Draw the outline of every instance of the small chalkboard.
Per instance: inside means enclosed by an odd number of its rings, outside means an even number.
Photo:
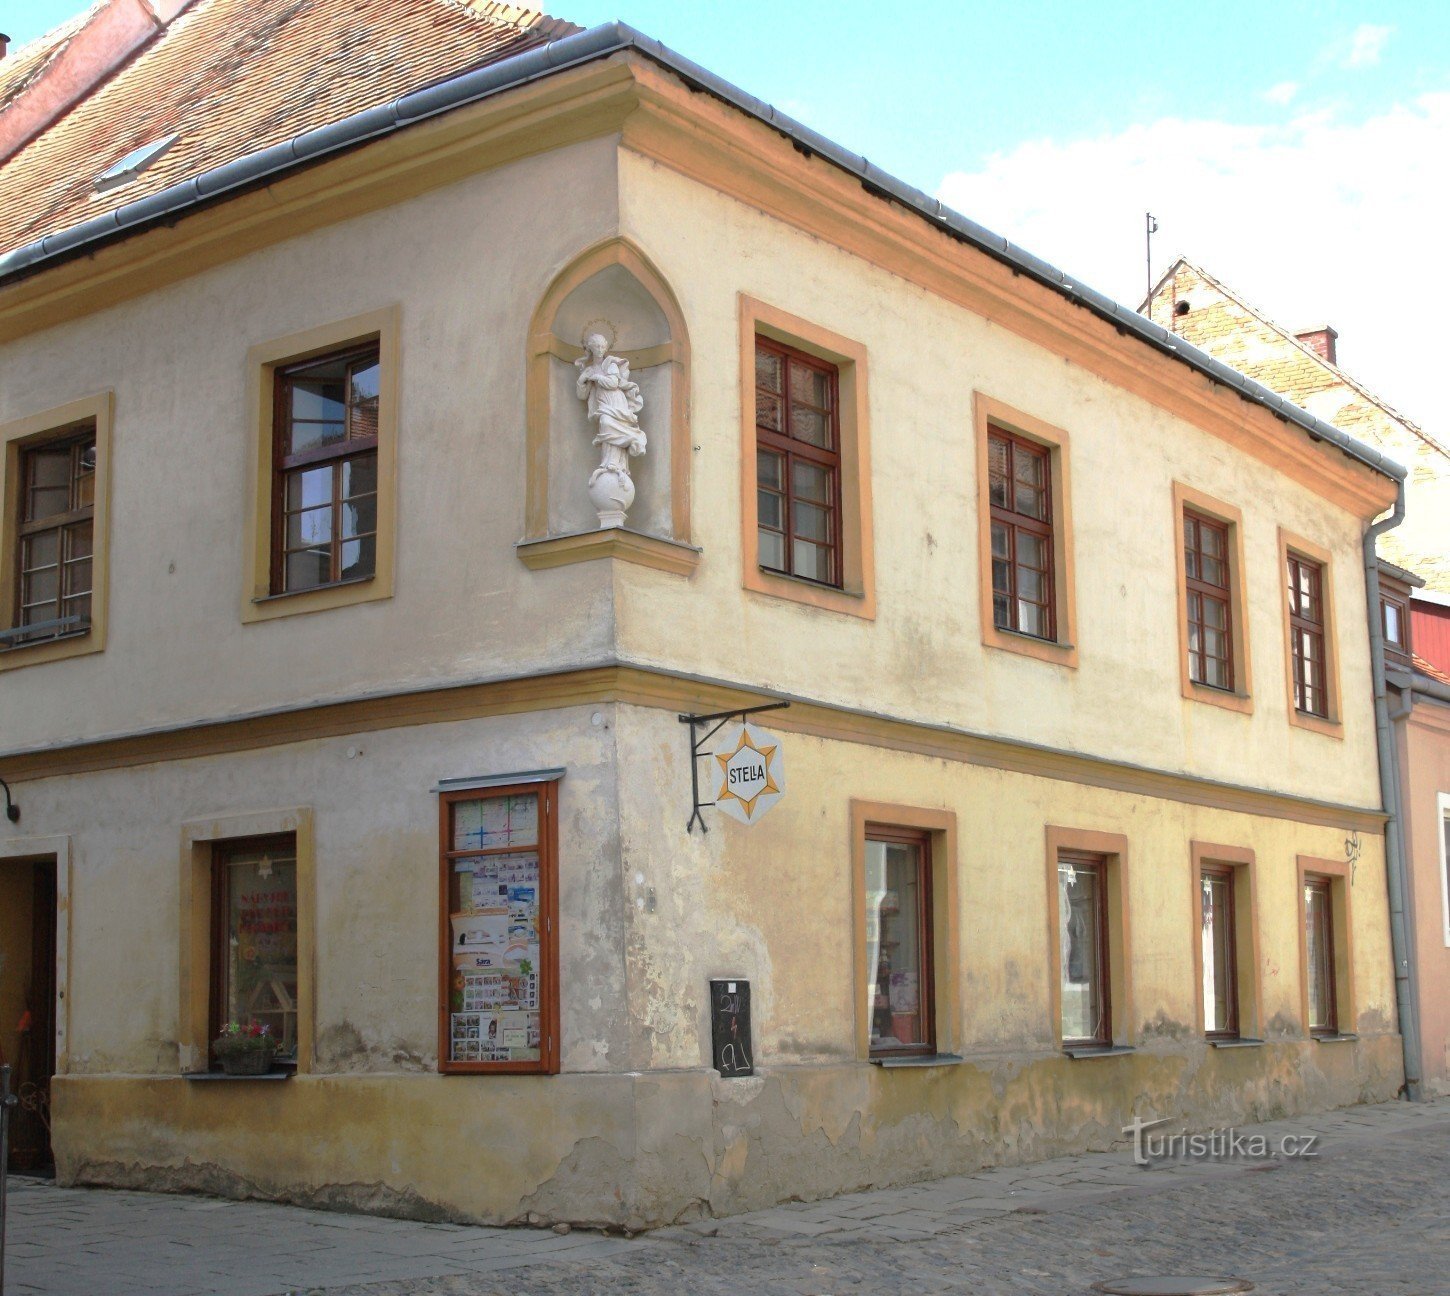
[[[710,984],[713,1062],[719,1073],[726,1078],[753,1076],[750,1012],[750,984],[744,980],[712,980]]]

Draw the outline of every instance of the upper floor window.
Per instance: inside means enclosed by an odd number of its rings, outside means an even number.
[[[1409,664],[1411,651],[1410,628],[1411,620],[1407,603],[1403,600],[1390,597],[1381,597],[1381,616],[1385,651],[1405,664]]]
[[[1192,682],[1231,692],[1234,688],[1232,605],[1228,526],[1195,511],[1183,510],[1183,531],[1189,678]]]
[[[377,565],[380,360],[377,342],[276,369],[273,468],[273,532],[271,593],[283,594],[373,577]]]
[[[993,620],[996,627],[1048,640],[1055,639],[1054,611],[1053,528],[1050,451],[993,426],[988,438]]]
[[[95,425],[90,423],[57,438],[22,448],[19,459],[19,506],[17,514],[18,566],[11,634],[7,643],[18,645],[86,630],[90,624],[96,468],[97,458]]]
[[[1291,653],[1294,705],[1298,711],[1327,719],[1329,713],[1326,667],[1325,611],[1323,588],[1324,567],[1320,564],[1291,552],[1287,560]]]
[[[835,587],[842,586],[841,457],[837,367],[789,346],[757,336],[755,348],[756,462],[758,561],[761,568]]]

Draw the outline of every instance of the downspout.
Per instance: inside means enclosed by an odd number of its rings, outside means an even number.
[[[1421,1055],[1416,976],[1405,906],[1409,888],[1404,846],[1399,765],[1388,701],[1383,635],[1380,614],[1380,587],[1376,542],[1379,536],[1399,525],[1405,517],[1405,482],[1398,479],[1395,504],[1389,515],[1367,528],[1362,542],[1366,583],[1376,733],[1382,805],[1386,813],[1385,840],[1387,881],[1398,1022],[1402,1039],[1405,1081],[1403,1095],[1412,1102],[1421,1100]]]

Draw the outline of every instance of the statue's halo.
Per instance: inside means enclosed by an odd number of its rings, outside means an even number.
[[[604,337],[606,344],[606,350],[613,350],[617,334],[616,326],[609,320],[604,318],[600,318],[586,322],[580,334],[580,345],[585,346],[587,338],[594,334],[598,334]]]

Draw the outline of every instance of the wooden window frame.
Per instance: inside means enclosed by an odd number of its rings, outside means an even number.
[[[1291,551],[1287,560],[1293,703],[1299,712],[1322,719],[1328,719],[1328,689],[1323,677],[1327,674],[1326,631],[1323,616],[1325,603],[1324,570],[1320,564]],[[1310,665],[1317,667],[1321,683],[1312,686],[1306,678]],[[1320,705],[1311,705],[1310,688],[1318,694]]]
[[[223,839],[212,843],[208,895],[210,915],[209,930],[208,1021],[206,1055],[208,1069],[220,1069],[212,1046],[229,1018],[226,1012],[226,951],[229,940],[230,857],[241,852],[285,847],[295,862],[297,854],[297,837],[295,833],[278,833],[261,836]],[[298,995],[297,1054],[301,1052],[301,952],[299,938],[298,961]],[[296,1070],[297,1058],[275,1060],[273,1070]],[[299,917],[300,921],[300,889],[299,885]]]
[[[0,610],[0,628],[15,629],[19,621],[21,542],[24,533],[47,529],[23,523],[23,474],[28,452],[51,444],[94,436],[95,458],[91,520],[91,586],[89,619],[85,625],[13,645],[0,640],[0,671],[103,651],[106,641],[109,580],[109,509],[114,397],[108,392],[77,400],[0,427]]]
[[[778,576],[807,581],[831,589],[841,589],[843,577],[843,538],[841,496],[842,468],[841,464],[839,367],[795,347],[757,333],[755,340],[756,364],[761,351],[778,356],[782,360],[781,432],[761,425],[759,411],[760,384],[756,382],[756,448],[780,455],[784,462],[781,496],[784,529],[781,533],[786,563],[792,563],[792,542],[797,536],[795,521],[796,498],[792,469],[797,458],[830,472],[831,489],[828,503],[831,541],[828,545],[831,579],[823,580],[786,569],[768,567],[761,561],[762,570]],[[810,407],[827,416],[831,448],[818,447],[795,436],[791,431],[795,401],[791,390],[790,369],[791,360],[827,377],[831,407],[827,410]],[[757,516],[757,530],[771,529],[760,523]]]
[[[1046,826],[1045,912],[1047,929],[1049,1038],[1063,1051],[1131,1048],[1135,1041],[1134,1029],[1135,1011],[1129,896],[1129,842],[1123,834],[1055,825]],[[1105,864],[1102,892],[1107,926],[1105,949],[1105,1017],[1110,1035],[1107,1043],[1063,1038],[1060,974],[1061,958],[1059,925],[1058,866],[1062,856],[1099,856]]]
[[[1070,440],[1068,432],[978,391],[972,396],[976,454],[981,642],[986,646],[1075,669],[1078,665],[1075,583],[1075,553],[1070,482]],[[997,626],[994,619],[991,540],[991,523],[995,515],[990,496],[990,436],[999,434],[1046,454],[1050,524],[1050,619],[1054,637],[1047,639]]]
[[[873,977],[867,966],[866,911],[866,841],[871,832],[888,831],[922,834],[930,840],[930,896],[932,971],[932,1034],[937,1056],[952,1055],[960,1039],[961,977],[957,875],[957,820],[954,811],[902,804],[853,799],[850,803],[850,856],[852,865],[853,941],[853,1004],[857,1060],[887,1067],[900,1051],[873,1055],[870,1046],[870,1016],[865,1004],[867,988]],[[916,1066],[928,1055],[916,1053]]]
[[[1003,526],[1008,537],[1009,551],[1006,559],[1009,579],[1008,602],[1009,625],[997,624],[995,616],[996,584],[993,580],[994,625],[998,629],[1051,642],[1056,640],[1055,586],[1056,576],[1053,551],[1052,470],[1050,451],[994,424],[988,430],[989,465],[993,441],[1002,444],[1007,448],[1008,468],[1006,480],[1012,496],[1011,506],[990,504],[989,526]],[[1028,601],[1041,608],[1046,634],[1036,634],[1022,629],[1018,623],[1021,598],[1018,588],[1018,533],[1028,533],[1042,541],[1045,549],[1044,602]],[[1043,491],[1047,515],[1046,519],[1033,518],[1018,511],[1015,506],[1017,489],[1016,464],[1018,455],[1026,455],[1042,463]],[[995,569],[996,555],[994,550],[991,555]]]
[[[1235,615],[1230,565],[1228,559],[1230,537],[1228,525],[1192,509],[1185,509],[1183,515],[1185,558],[1185,583],[1189,648],[1189,680],[1196,686],[1233,693],[1236,675],[1233,648]],[[1223,607],[1223,628],[1226,656],[1211,659],[1222,663],[1225,684],[1213,684],[1206,677],[1210,656],[1206,647],[1208,620],[1204,615],[1195,618],[1193,609],[1195,598],[1201,610],[1206,600]],[[1203,578],[1201,574],[1204,555],[1203,535],[1205,531],[1219,535],[1223,557],[1219,560],[1225,569],[1227,583],[1221,585]],[[1187,573],[1187,558],[1192,553],[1200,574],[1196,576]],[[1192,645],[1194,627],[1199,631],[1200,649],[1196,654]],[[1191,543],[1187,534],[1191,527],[1195,538]]]
[[[1263,1019],[1262,986],[1258,971],[1260,964],[1260,947],[1256,852],[1251,848],[1193,840],[1190,850],[1190,934],[1197,1029],[1205,1039],[1254,1039],[1260,1036]],[[1233,884],[1234,955],[1237,1034],[1227,1036],[1207,1030],[1203,985],[1201,906],[1201,876],[1206,871],[1231,872]]]
[[[443,1074],[559,1074],[562,1038],[560,1031],[558,819],[559,779],[484,786],[439,792],[439,880],[438,1071]],[[453,973],[450,919],[450,887],[452,864],[458,858],[517,851],[518,847],[457,851],[451,849],[452,806],[461,802],[535,794],[539,797],[539,910],[545,926],[540,933],[540,1058],[536,1061],[455,1061],[451,1059],[450,1004]]]
[[[1206,1020],[1206,1004],[1204,1033],[1207,1039],[1236,1039],[1242,1035],[1237,944],[1238,936],[1238,917],[1234,883],[1235,870],[1229,866],[1205,863],[1199,869],[1199,895],[1201,912],[1203,897],[1203,884],[1205,880],[1214,880],[1224,884],[1226,901],[1224,919],[1228,928],[1227,983],[1231,989],[1228,997],[1229,1025],[1220,1029],[1209,1029]],[[1220,920],[1215,914],[1215,924]]]
[[[11,627],[60,621],[67,617],[66,602],[82,596],[65,592],[65,568],[70,562],[91,560],[90,551],[80,561],[66,557],[67,537],[73,529],[85,525],[91,552],[94,548],[95,427],[91,420],[77,426],[21,446],[17,474],[16,569],[14,579],[15,600],[11,609]],[[49,533],[55,534],[57,579],[54,614],[25,621],[27,608],[23,605],[26,573],[37,569],[24,567],[26,543]],[[38,518],[30,516],[30,496],[35,489],[31,480],[34,455],[68,450],[67,508]],[[78,628],[63,627],[49,631],[33,642],[43,642],[69,634],[89,632],[89,584],[84,594],[88,609]],[[78,487],[84,475],[91,477],[91,503],[83,505],[77,502]],[[92,459],[88,469],[84,461],[87,449]]]
[[[346,363],[350,374],[354,362],[371,358],[381,371],[380,345],[377,340],[313,356],[305,360],[277,366],[273,369],[274,402],[273,423],[272,537],[271,552],[270,597],[314,592],[345,584],[374,579],[376,572],[376,531],[366,534],[374,540],[374,570],[364,576],[344,577],[341,570],[342,551],[346,542],[342,534],[342,508],[345,497],[341,493],[340,470],[347,462],[371,456],[376,474],[379,436],[353,437],[348,429],[340,443],[291,454],[286,446],[292,429],[287,398],[296,372],[324,362]],[[330,536],[329,540],[330,578],[326,582],[290,589],[286,586],[287,536],[287,486],[289,477],[300,470],[325,467],[332,471]],[[344,400],[345,428],[350,429],[352,415],[351,402]]]
[[[397,449],[401,378],[401,312],[395,305],[263,342],[250,348],[246,360],[249,376],[249,420],[255,445],[248,472],[249,510],[247,514],[242,621],[248,624],[393,597],[397,520]],[[276,372],[372,344],[378,347],[379,383],[377,440],[376,533],[374,575],[287,592],[274,592],[279,521],[277,448],[280,440]]]
[[[1353,971],[1354,959],[1351,876],[1353,865],[1346,861],[1300,855],[1296,860],[1297,887],[1295,905],[1299,936],[1301,1017],[1305,1038],[1334,1039],[1354,1035],[1353,1024],[1357,1021]],[[1326,884],[1329,892],[1332,936],[1331,993],[1335,1014],[1334,1029],[1312,1028],[1309,1021],[1309,968],[1305,890],[1309,882]]]
[[[1333,556],[1327,548],[1281,527],[1278,531],[1279,565],[1285,641],[1286,680],[1286,711],[1291,726],[1338,739],[1343,739],[1342,702]],[[1322,669],[1325,712],[1321,715],[1301,709],[1297,704],[1297,685],[1300,670],[1296,631],[1303,620],[1295,615],[1293,595],[1290,590],[1290,566],[1295,563],[1309,564],[1318,569],[1321,621],[1318,631],[1323,655]]]
[[[1436,798],[1436,828],[1439,838],[1437,845],[1439,856],[1439,882],[1441,890],[1443,937],[1445,947],[1450,949],[1450,792],[1439,792]]]
[[[314,1060],[314,971],[316,915],[316,852],[313,810],[303,806],[193,820],[181,824],[179,885],[180,915],[178,985],[178,1052],[183,1073],[207,1072],[210,1062],[213,1014],[212,973],[214,942],[213,867],[217,846],[234,841],[289,836],[295,848],[297,907],[297,1073],[310,1073]]]
[[[871,1059],[936,1055],[937,1051],[935,1001],[936,960],[933,935],[934,915],[932,899],[935,880],[933,869],[931,834],[925,830],[870,823],[865,826],[865,842],[916,846],[920,850],[918,884],[920,898],[917,928],[919,995],[919,1012],[924,1040],[919,1043],[888,1048],[870,1048]]]
[[[1178,624],[1180,685],[1182,697],[1244,714],[1253,713],[1252,661],[1246,601],[1247,578],[1244,556],[1244,525],[1241,511],[1177,480],[1173,484],[1173,549],[1176,571],[1176,608]],[[1188,513],[1227,529],[1226,558],[1229,570],[1227,631],[1229,636],[1233,686],[1227,689],[1195,681],[1190,673],[1189,600],[1190,585],[1186,569],[1184,522]],[[1203,591],[1194,590],[1215,597],[1222,597],[1222,589],[1205,587]]]
[[[1386,655],[1406,665],[1412,664],[1411,615],[1408,601],[1395,596],[1382,594],[1380,599],[1381,629]],[[1388,611],[1391,606],[1396,610],[1399,620],[1401,635],[1399,640],[1393,641],[1389,638],[1388,621]]]
[[[1090,992],[1091,1002],[1099,1011],[1094,1014],[1101,1023],[1101,1032],[1092,1036],[1060,1036],[1064,1047],[1112,1047],[1114,1036],[1112,993],[1111,943],[1109,922],[1108,875],[1109,862],[1107,856],[1093,852],[1064,849],[1058,852],[1058,908],[1060,913],[1061,866],[1066,863],[1074,869],[1092,873],[1095,879],[1094,895],[1096,900],[1094,922],[1097,929],[1095,945],[1096,957]],[[1059,1033],[1063,1027],[1059,1011]]]
[[[753,593],[872,621],[876,610],[870,467],[870,426],[866,348],[862,344],[742,293],[738,296],[740,373],[741,577],[743,588]],[[787,346],[837,369],[837,415],[840,463],[838,479],[841,583],[839,588],[760,567],[757,493],[755,375],[755,341],[758,337]]]

